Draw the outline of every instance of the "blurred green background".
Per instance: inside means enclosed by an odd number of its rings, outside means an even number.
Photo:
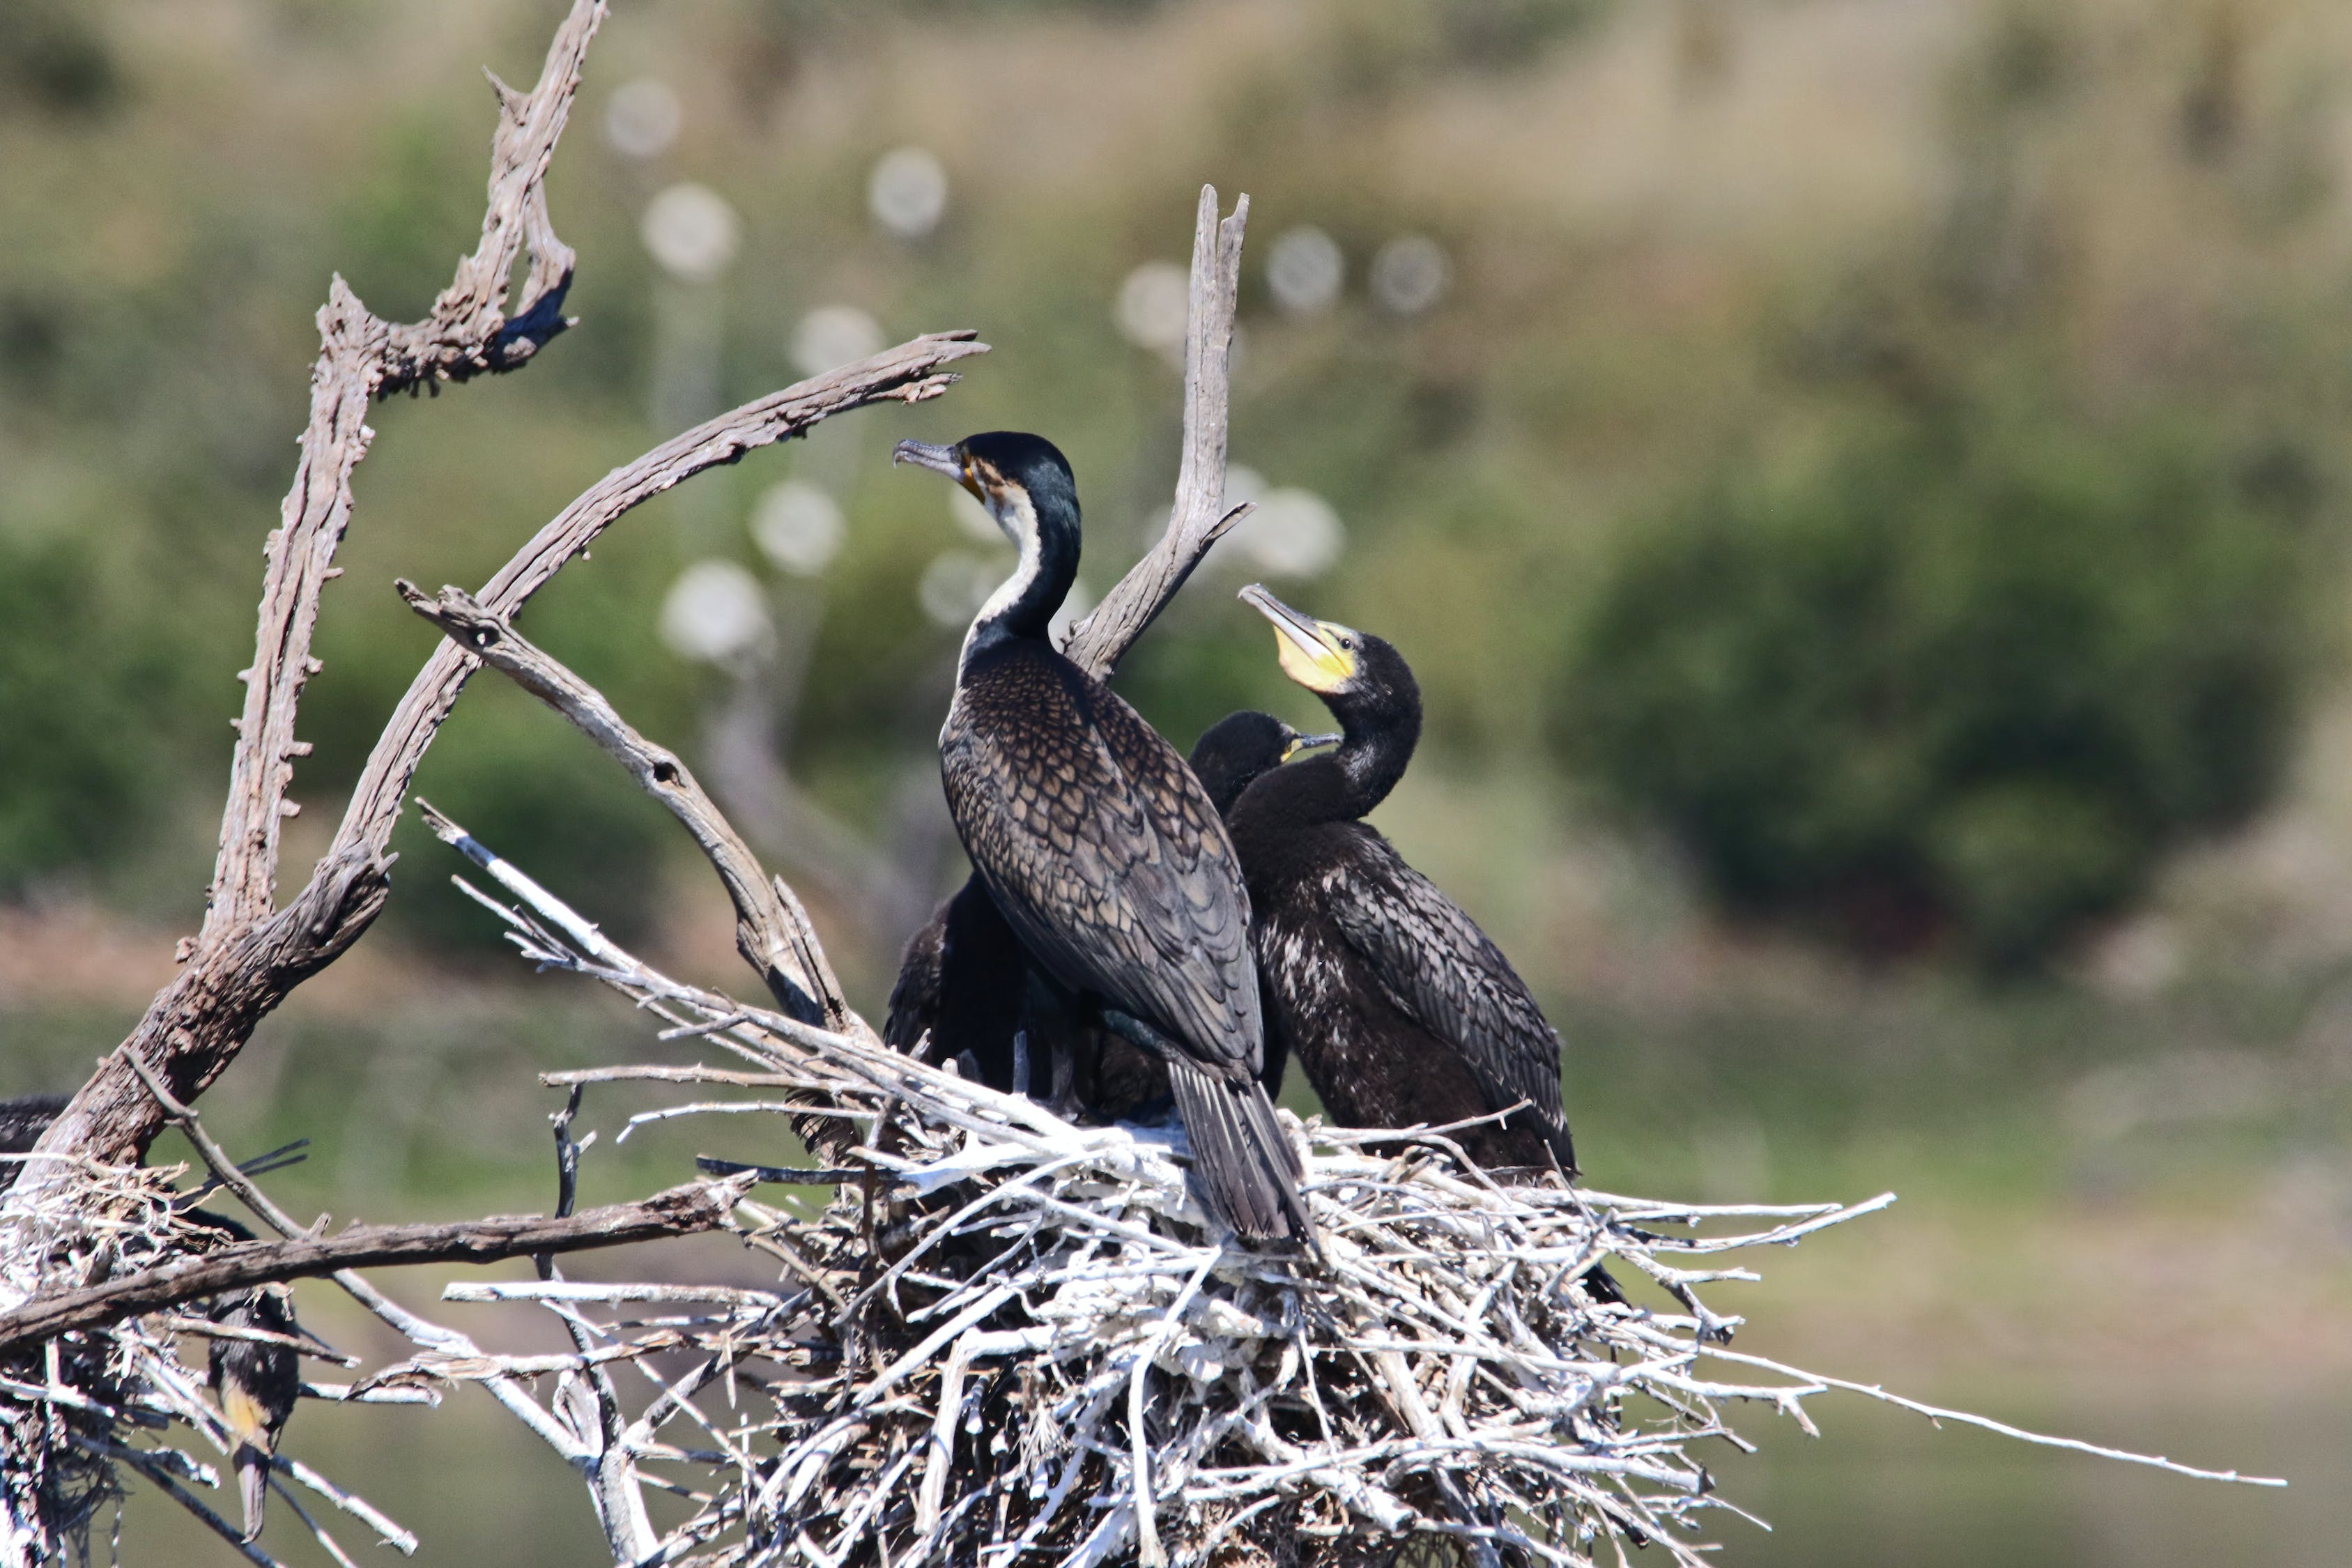
[[[433,640],[388,581],[475,583],[609,467],[719,408],[926,329],[969,325],[996,346],[938,404],[859,414],[644,508],[532,605],[528,628],[696,765],[813,908],[857,1000],[878,1008],[902,936],[961,874],[931,760],[962,619],[1007,561],[930,483],[888,469],[889,443],[1010,425],[1051,436],[1078,470],[1097,594],[1159,529],[1176,468],[1181,275],[1199,184],[1253,197],[1232,430],[1236,489],[1265,502],[1129,658],[1120,688],[1180,744],[1236,705],[1318,719],[1231,590],[1248,580],[1396,642],[1423,681],[1430,734],[1381,824],[1504,942],[1562,1027],[1579,1142],[1601,1189],[1793,1200],[1901,1191],[1900,1206],[1778,1261],[1750,1308],[1755,1349],[2114,1443],[2293,1477],[2289,1495],[2234,1493],[1832,1406],[1821,1443],[1780,1432],[1718,1476],[1779,1533],[1724,1523],[1735,1563],[2335,1563],[2352,1517],[2352,696],[2342,664],[2352,356],[2352,13],[2328,0],[675,0],[615,7],[551,179],[555,226],[581,254],[571,331],[521,374],[381,407],[308,699],[289,875],[307,871],[379,726]],[[70,1085],[133,1018],[200,913],[265,535],[290,475],[319,302],[338,270],[379,314],[421,315],[477,231],[491,110],[479,67],[527,83],[562,7],[551,0],[4,0],[0,67],[0,1093]],[[240,1145],[313,1137],[288,1201],[377,1219],[541,1206],[549,1194],[537,1070],[669,1054],[625,1008],[523,973],[445,880],[454,858],[411,825],[385,921],[268,1024],[207,1105]],[[552,714],[478,681],[425,764],[419,790],[665,965],[737,986],[726,906],[667,818]],[[504,1518],[513,1562],[579,1561],[595,1546],[572,1482],[465,1398],[441,1415],[305,1409],[291,1443],[405,1515],[441,1563]],[[674,1180],[720,1133],[692,1129],[592,1154],[591,1200]],[[145,1495],[129,1511],[136,1561],[220,1558]],[[304,1315],[354,1348],[384,1349],[321,1291]],[[600,1126],[646,1101],[592,1098]]]

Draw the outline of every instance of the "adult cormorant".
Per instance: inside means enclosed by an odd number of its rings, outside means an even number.
[[[1562,1106],[1560,1042],[1513,967],[1474,922],[1363,820],[1402,778],[1421,732],[1419,689],[1403,658],[1381,637],[1300,615],[1254,584],[1241,595],[1275,626],[1283,671],[1322,699],[1344,731],[1338,750],[1281,766],[1248,786],[1227,817],[1256,914],[1255,938],[1267,1001],[1269,1051],[1294,1052],[1338,1124],[1373,1128],[1452,1123],[1527,1103],[1506,1119],[1453,1134],[1482,1167],[1552,1166],[1573,1175],[1576,1161]]]
[[[943,473],[973,493],[1020,550],[1018,568],[980,609],[963,643],[954,698],[940,739],[943,784],[959,835],[995,904],[1040,970],[1164,1057],[1209,1208],[1244,1237],[1310,1237],[1297,1184],[1301,1167],[1256,1077],[1263,1061],[1264,1030],[1242,874],[1220,816],[1184,762],[1128,704],[1052,647],[1046,627],[1074,581],[1080,548],[1080,513],[1072,474],[1060,451],[1034,435],[994,432],[947,447],[901,441],[894,458]]]
[[[1057,1075],[1066,1074],[1081,1106],[1114,1118],[1168,1092],[1165,1069],[1115,1034],[1024,1011],[1027,957],[976,873],[906,943],[883,1030],[885,1043],[935,1061],[962,1060],[981,1080],[1002,1091],[1016,1088],[1015,1035],[1027,1026],[1032,1055],[1028,1089],[1039,1093]],[[1338,742],[1339,734],[1304,735],[1270,715],[1246,710],[1229,715],[1202,733],[1187,761],[1222,816],[1250,782],[1307,747]],[[1270,1062],[1264,1077],[1270,1094],[1279,1086],[1279,1066]],[[1055,1053],[1077,1058],[1066,1069]]]

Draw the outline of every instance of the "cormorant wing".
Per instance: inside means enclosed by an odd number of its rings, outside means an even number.
[[[1222,821],[1181,756],[1123,700],[1056,658],[1002,670],[966,685],[942,739],[942,771],[952,811],[999,906],[1034,956],[1067,985],[1094,993],[1180,1038],[1205,1066],[1255,1075],[1261,1060],[1263,1032],[1245,889]]]
[[[1504,954],[1465,911],[1401,858],[1383,837],[1367,828],[1362,835],[1367,853],[1355,857],[1349,880],[1330,901],[1330,917],[1350,946],[1365,958],[1390,1000],[1425,1030],[1457,1046],[1495,1110],[1525,1100],[1531,1105],[1564,1169],[1576,1169],[1562,1104],[1559,1038]]]

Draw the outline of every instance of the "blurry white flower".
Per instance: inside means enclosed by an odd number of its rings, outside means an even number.
[[[994,558],[962,550],[948,550],[933,559],[926,568],[918,584],[918,597],[928,617],[943,627],[967,626],[981,606],[1008,574],[1009,566],[1001,557]]]
[[[1076,624],[1091,612],[1097,602],[1096,597],[1082,581],[1074,581],[1062,605],[1049,620],[1048,632],[1049,637],[1057,648],[1062,645]]]
[[[821,575],[837,554],[845,532],[842,509],[826,490],[803,481],[787,479],[766,489],[756,504],[750,527],[755,542],[769,560],[786,573],[803,577]]]
[[[642,160],[656,157],[674,144],[682,124],[682,108],[677,94],[667,83],[654,78],[639,78],[622,84],[607,101],[604,126],[608,143],[625,156]]]
[[[1261,472],[1244,465],[1234,464],[1227,468],[1223,504],[1228,510],[1242,503],[1259,500],[1269,489]]]
[[[961,530],[976,541],[987,543],[1003,543],[1006,539],[1004,532],[982,503],[967,490],[957,485],[949,493],[949,507],[953,519]]]
[[[1337,242],[1318,228],[1302,226],[1287,230],[1273,242],[1266,268],[1267,282],[1278,305],[1287,313],[1300,315],[1318,313],[1330,308],[1339,298],[1344,279],[1344,258]]]
[[[713,280],[724,271],[737,254],[740,229],[734,210],[721,195],[698,183],[679,183],[660,192],[647,207],[640,226],[643,241],[658,264],[682,280],[704,284]]]
[[[1345,544],[1345,530],[1336,511],[1323,497],[1303,488],[1285,487],[1269,490],[1258,499],[1257,510],[1236,525],[1231,539],[1254,567],[1270,576],[1307,577],[1318,576],[1335,564]]]
[[[1373,298],[1384,309],[1397,315],[1415,315],[1429,310],[1442,299],[1449,285],[1452,269],[1444,250],[1435,241],[1424,236],[1410,235],[1391,239],[1380,249],[1371,265],[1370,279]]]
[[[1186,271],[1171,262],[1146,262],[1130,272],[1121,286],[1113,313],[1120,333],[1136,345],[1158,351],[1181,353],[1185,340],[1189,306],[1189,279]]]
[[[795,326],[789,350],[794,364],[808,375],[820,374],[877,354],[886,344],[882,329],[870,314],[854,306],[828,305],[813,310]]]
[[[943,215],[949,190],[947,174],[939,158],[927,149],[909,145],[888,153],[877,163],[868,180],[868,211],[881,226],[902,239],[919,239],[931,233]]]
[[[770,636],[771,626],[761,586],[747,569],[731,561],[715,559],[695,563],[685,569],[668,591],[662,607],[658,630],[668,647],[682,657],[704,662],[720,662],[756,647]]]

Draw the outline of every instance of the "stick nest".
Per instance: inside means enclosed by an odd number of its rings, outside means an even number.
[[[865,1138],[845,1158],[853,1173],[821,1209],[743,1201],[743,1237],[785,1262],[781,1292],[548,1286],[462,1288],[467,1300],[540,1299],[570,1314],[592,1300],[724,1300],[725,1310],[610,1325],[620,1341],[701,1352],[664,1410],[700,1424],[731,1472],[693,1488],[703,1512],[670,1539],[711,1563],[929,1564],[1582,1563],[1650,1542],[1695,1565],[1703,1510],[1718,1505],[1696,1447],[1727,1437],[1724,1405],[1755,1399],[1792,1414],[1822,1384],[1746,1385],[1704,1381],[1693,1363],[1738,1322],[1707,1309],[1696,1289],[1747,1271],[1687,1266],[1710,1254],[1785,1241],[1876,1206],[1712,1207],[1625,1199],[1572,1188],[1553,1174],[1508,1183],[1477,1170],[1442,1130],[1347,1133],[1281,1116],[1302,1148],[1320,1252],[1248,1249],[1217,1230],[1188,1188],[1181,1126],[1082,1124],[882,1047],[597,964],[540,927],[530,956],[611,982],[763,1070],[650,1068],[549,1075],[558,1083],[637,1078],[791,1089],[785,1100],[675,1105],[637,1121],[733,1110],[837,1118]],[[1625,1304],[1594,1269],[1661,1287],[1668,1311]],[[684,1396],[724,1377],[730,1410],[710,1415]]]

